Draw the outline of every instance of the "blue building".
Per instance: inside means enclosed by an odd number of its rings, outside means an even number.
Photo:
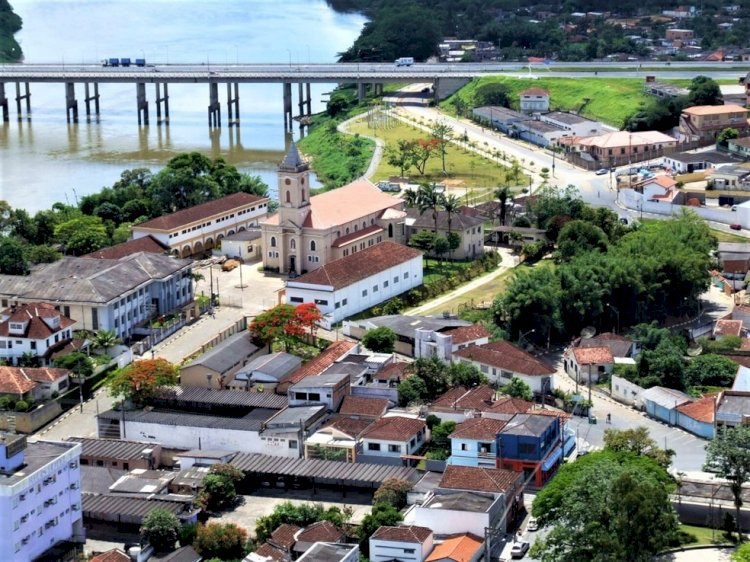
[[[653,418],[667,423],[671,425],[677,425],[678,421],[678,413],[677,408],[682,405],[692,401],[691,397],[677,390],[663,387],[655,386],[641,393],[641,399],[647,415]]]
[[[471,418],[458,425],[453,433],[449,436],[451,440],[451,455],[448,460],[448,464],[453,465],[489,468],[496,468],[498,453],[497,436],[507,422],[499,419],[483,418]]]
[[[531,414],[518,414],[508,421],[497,436],[498,458],[498,467],[524,473],[525,480],[534,482],[535,486],[540,487],[549,480],[559,465],[563,455],[561,426],[559,416]]]

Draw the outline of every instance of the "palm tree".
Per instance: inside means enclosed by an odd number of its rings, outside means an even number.
[[[96,348],[103,349],[106,355],[108,349],[120,344],[122,341],[117,335],[114,330],[100,330],[95,334],[93,343]]]
[[[495,190],[494,194],[500,203],[500,219],[501,225],[504,225],[507,211],[507,201],[511,194],[511,190],[508,186],[504,186]]]
[[[417,201],[417,205],[421,214],[425,214],[423,213],[431,209],[434,223],[434,231],[436,235],[438,232],[438,215],[441,207],[443,206],[445,198],[443,193],[437,189],[435,185],[422,184],[419,188]]]
[[[404,201],[407,208],[413,208],[418,206],[419,192],[413,189],[406,189],[401,196]]]
[[[462,205],[460,199],[455,194],[451,194],[444,197],[442,204],[443,210],[447,213],[448,236],[448,242],[451,243],[452,223],[452,219],[453,215],[458,214],[459,210]],[[452,262],[452,253],[453,249],[451,244],[449,247],[449,258]]]

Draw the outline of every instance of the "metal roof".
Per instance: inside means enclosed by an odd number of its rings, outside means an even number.
[[[269,392],[250,392],[234,390],[213,390],[197,387],[171,387],[162,391],[159,396],[159,400],[173,402],[177,404],[187,405],[194,404],[234,406],[252,408],[263,408],[280,410],[287,406],[287,397]]]
[[[260,374],[280,380],[298,368],[302,363],[300,358],[284,352],[279,352],[271,354],[259,356],[243,367],[238,372],[235,376],[235,380],[246,380],[249,375],[254,375],[256,371]]]
[[[644,401],[649,401],[669,410],[676,408],[685,403],[693,400],[691,397],[677,390],[663,387],[655,386],[644,391],[641,395],[641,399]]]
[[[375,317],[352,323],[368,327],[378,327],[385,326],[390,328],[398,335],[413,339],[415,334],[415,330],[419,328],[429,330],[440,331],[450,328],[472,325],[466,321],[453,318],[422,316],[388,315]]]
[[[146,449],[154,450],[154,443],[123,440],[75,437],[69,437],[66,441],[81,443],[82,447],[81,457],[103,457],[121,460],[141,459]]]
[[[216,346],[189,363],[183,367],[183,369],[195,366],[201,366],[221,374],[225,373],[233,368],[256,352],[259,348],[252,343],[249,333],[242,331],[228,338]]]
[[[343,381],[347,380],[349,378],[350,374],[346,372],[330,372],[328,369],[318,376],[312,376],[306,377],[290,387],[295,390],[310,388],[335,387]],[[361,367],[357,366],[358,371],[362,369]]]
[[[146,411],[142,410],[121,412],[120,411],[110,410],[100,413],[99,417],[112,420],[119,420],[123,418],[127,421],[151,424],[168,425],[190,427],[199,427],[246,431],[260,431],[264,422],[277,412],[276,410],[257,408],[242,418],[233,418],[189,413],[160,411],[156,410]]]
[[[185,504],[182,502],[155,500],[133,497],[124,497],[120,495],[100,494],[102,495],[83,493],[82,498],[83,510],[85,514],[109,514],[121,516],[138,517],[142,518],[149,514],[153,509],[162,508],[176,515],[182,514],[185,510]]]
[[[240,453],[229,463],[247,473],[269,474],[313,478],[318,482],[339,483],[371,487],[376,486],[389,479],[393,478],[411,481],[415,481],[417,476],[416,470],[412,468],[388,465],[358,463],[354,464],[336,461],[312,459],[293,459],[267,455]]]

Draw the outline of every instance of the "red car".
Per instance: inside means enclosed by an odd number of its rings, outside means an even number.
[[[742,228],[741,224],[731,224],[730,227],[730,229],[737,230],[741,230]]]

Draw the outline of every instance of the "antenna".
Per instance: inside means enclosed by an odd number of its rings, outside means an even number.
[[[581,339],[589,339],[593,337],[596,333],[596,328],[592,326],[587,326],[582,329],[580,335]]]

